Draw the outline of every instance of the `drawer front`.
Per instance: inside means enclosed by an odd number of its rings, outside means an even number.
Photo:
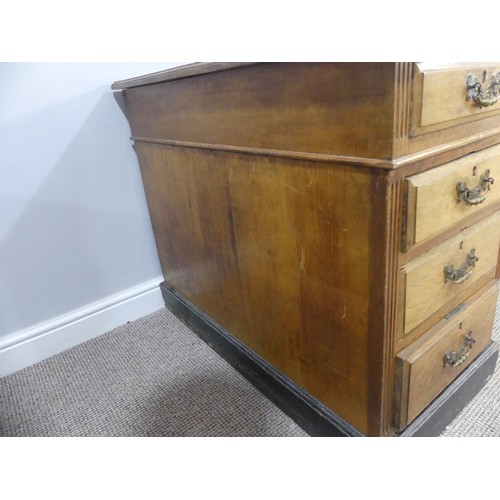
[[[409,423],[462,372],[489,343],[493,326],[498,290],[497,280],[495,280],[457,308],[458,312],[450,317],[444,318],[434,327],[412,344],[398,354],[397,363],[401,379],[400,382],[401,392],[400,424],[403,426]]]
[[[500,89],[500,63],[458,64],[443,66],[422,63],[415,65],[415,69],[412,106],[413,111],[412,120],[412,134],[416,135],[451,127],[500,113],[500,102],[497,102]]]
[[[407,178],[407,234],[406,239],[407,246],[412,244],[419,243],[445,230],[469,216],[477,213],[496,202],[500,199],[500,146],[495,146],[479,152],[469,155],[444,165],[414,176]]]
[[[402,271],[405,284],[404,307],[404,331],[405,335],[490,271],[497,266],[498,253],[500,242],[500,212],[499,210],[456,236],[447,240],[403,267]]]

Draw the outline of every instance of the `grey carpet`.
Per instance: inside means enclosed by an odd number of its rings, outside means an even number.
[[[167,310],[163,309],[98,337],[18,372],[0,379],[0,435],[9,436],[306,436],[306,433]]]
[[[305,432],[167,310],[163,309],[6,377],[0,379],[0,436],[308,436]],[[449,426],[443,436],[500,436],[500,371],[498,367],[494,375],[478,395]],[[497,313],[494,336],[499,340],[500,326]]]

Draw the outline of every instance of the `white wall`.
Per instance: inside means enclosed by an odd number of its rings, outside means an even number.
[[[0,63],[0,365],[0,376],[109,329],[162,306],[157,286],[162,278],[136,157],[131,145],[129,126],[110,89],[112,81],[145,74],[185,63]],[[7,369],[5,353],[25,343],[57,331],[58,342],[52,334],[52,348],[47,350],[40,343],[31,345],[29,360],[18,359]],[[113,320],[100,322],[95,319],[87,332],[82,320],[105,310],[115,307]],[[134,312],[134,295],[142,296],[143,307]],[[79,322],[80,334],[63,327]],[[146,299],[143,295],[149,289],[154,292]],[[125,304],[117,315],[116,305]],[[64,336],[76,336],[73,341]]]

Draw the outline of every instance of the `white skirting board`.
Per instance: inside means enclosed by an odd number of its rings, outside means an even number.
[[[160,277],[129,289],[49,321],[15,333],[5,338],[0,340],[0,377],[6,376],[81,343],[103,334],[117,327],[165,307],[159,285],[164,278]]]

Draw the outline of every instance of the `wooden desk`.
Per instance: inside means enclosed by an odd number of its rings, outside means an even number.
[[[490,340],[498,290],[500,230],[500,103],[495,104],[499,92],[500,64],[437,65],[411,63],[208,63],[191,65],[112,84],[123,93],[165,280],[162,286],[166,303],[208,342],[312,434],[390,436],[437,434],[478,390],[494,369],[498,349]]]

